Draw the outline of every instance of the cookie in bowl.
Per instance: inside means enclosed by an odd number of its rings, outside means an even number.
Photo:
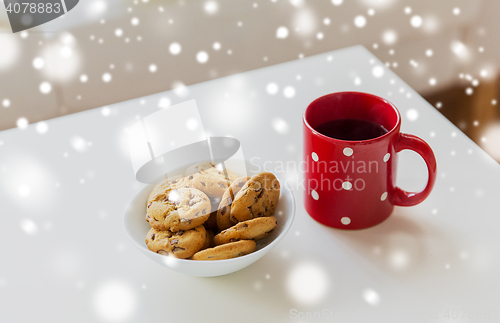
[[[149,250],[162,255],[169,255],[183,259],[191,257],[203,247],[207,238],[207,233],[204,227],[201,225],[185,231],[182,230],[175,232],[168,230],[157,230],[152,227],[146,236],[145,242]]]
[[[135,246],[148,258],[160,265],[183,274],[204,277],[211,277],[229,274],[244,268],[260,259],[279,243],[287,233],[292,225],[295,211],[295,205],[291,188],[278,174],[276,178],[281,182],[279,200],[272,216],[277,219],[277,226],[269,233],[263,233],[270,236],[259,239],[259,235],[243,236],[240,241],[226,243],[216,246],[213,240],[221,231],[218,227],[211,230],[206,229],[212,225],[206,221],[201,224],[205,229],[205,235],[201,246],[196,244],[187,251],[175,249],[176,253],[184,252],[176,256],[173,252],[174,245],[183,248],[180,244],[180,239],[172,244],[164,242],[160,244],[160,240],[153,244],[144,240],[152,226],[151,222],[157,222],[162,225],[162,221],[153,220],[149,214],[150,219],[149,223],[144,220],[144,212],[151,201],[147,202],[153,190],[157,190],[153,196],[160,195],[165,196],[171,190],[170,186],[177,183],[158,185],[150,185],[142,189],[129,204],[124,215],[124,222],[125,230]],[[240,162],[233,161],[226,163],[226,167],[232,167],[242,170],[240,177],[244,174],[243,170],[250,171],[250,177],[259,173],[251,170],[256,169],[255,164],[245,161],[245,169]],[[186,230],[174,231],[162,228],[166,230],[157,229],[157,231],[170,231],[170,233],[164,233],[169,241],[168,235],[171,234],[170,240],[175,238],[176,232],[193,230],[194,228]],[[221,200],[217,206],[217,199],[210,199],[214,207],[219,208]],[[183,185],[192,185],[188,176]],[[185,169],[177,173],[185,177]],[[184,258],[200,247],[191,257]],[[243,187],[249,179],[245,178]],[[229,229],[236,224],[231,223]],[[155,198],[157,202],[163,199]],[[257,217],[257,219],[268,217]]]
[[[214,241],[215,245],[220,245],[232,242],[243,240],[259,240],[264,238],[270,235],[273,230],[277,227],[277,220],[273,215],[268,217],[261,217],[239,223],[221,232],[214,237]]]
[[[152,191],[149,196],[147,201],[147,205],[148,205],[155,200],[165,198],[166,193],[171,190],[180,188],[185,187],[194,187],[188,177],[182,176],[178,176],[178,177],[166,179],[157,184]]]
[[[231,208],[232,203],[236,195],[250,178],[250,177],[245,176],[236,179],[232,182],[229,188],[224,192],[217,210],[217,217],[216,215],[217,226],[219,230],[224,230],[234,225],[230,220]]]
[[[186,169],[186,175],[192,175],[200,173],[215,174],[223,177],[232,182],[239,176],[229,169],[227,168],[224,169],[221,164],[217,165],[211,162],[200,162],[202,163],[197,163],[191,166]]]
[[[221,260],[235,258],[249,254],[255,251],[256,245],[255,241],[251,240],[242,240],[237,242],[233,242],[200,251],[194,254],[192,257],[193,260]]]
[[[234,201],[232,202],[230,219],[233,224],[240,222],[249,220],[254,218],[273,215],[280,196],[280,184],[275,175],[269,172],[263,172],[254,176],[249,180],[248,180],[235,197]]]
[[[182,188],[170,189],[164,193],[156,195],[155,199],[150,202],[147,207],[147,212],[146,219],[152,227],[158,230],[169,230],[173,232],[184,230],[189,230],[202,224],[207,220],[210,215],[211,205],[209,198],[202,192],[195,188],[187,187],[180,187]]]

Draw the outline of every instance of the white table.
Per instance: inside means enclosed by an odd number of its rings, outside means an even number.
[[[309,314],[318,321],[357,322],[494,322],[500,321],[499,264],[500,166],[364,48],[358,46],[191,86],[183,93],[166,92],[48,121],[48,132],[39,134],[36,126],[0,132],[0,318],[0,322],[97,322],[102,321],[155,322],[305,322]],[[386,222],[371,229],[355,232],[345,232],[322,226],[309,217],[303,207],[303,192],[296,187],[301,175],[291,170],[284,174],[295,191],[297,213],[292,229],[281,243],[260,261],[234,274],[213,278],[195,278],[171,271],[154,263],[136,250],[123,231],[122,216],[126,205],[143,185],[135,181],[128,153],[125,129],[139,118],[157,111],[160,99],[167,97],[174,103],[196,98],[207,134],[217,136],[232,135],[241,141],[246,158],[258,157],[275,169],[288,161],[299,162],[302,158],[302,112],[310,101],[324,94],[344,90],[360,90],[385,97],[398,105],[403,117],[402,131],[420,136],[432,146],[438,161],[438,178],[433,193],[424,203],[412,208],[398,208]],[[400,156],[399,185],[408,190],[416,190],[426,182],[424,162],[415,153],[403,152]],[[268,83],[277,83],[279,90],[274,96],[266,91]]]

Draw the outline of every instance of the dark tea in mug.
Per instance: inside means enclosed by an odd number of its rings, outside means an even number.
[[[379,137],[387,133],[389,131],[383,126],[371,121],[359,119],[336,119],[321,124],[315,127],[315,130],[328,137],[341,140],[352,141],[356,141],[367,140]]]

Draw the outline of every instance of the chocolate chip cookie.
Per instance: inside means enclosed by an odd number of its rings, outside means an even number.
[[[206,222],[205,221],[204,226],[208,229],[216,230],[217,228],[216,216],[216,212],[215,211],[211,213],[210,214],[210,215]]]
[[[242,241],[233,242],[217,246],[213,248],[209,248],[198,252],[193,255],[191,259],[196,260],[220,260],[234,258],[248,254],[255,251],[256,245],[255,241],[251,240],[240,240]]]
[[[164,200],[167,191],[178,188],[185,187],[194,187],[188,178],[189,177],[181,176],[177,176],[179,177],[165,179],[155,186],[155,187],[148,197],[147,204],[148,205],[155,200]]]
[[[227,168],[225,168],[225,173],[220,163],[219,165],[217,165],[213,168],[207,170],[207,173],[216,173],[225,178],[229,180],[229,182],[232,182],[239,177],[239,176]]]
[[[210,230],[205,228],[206,230],[206,236],[205,241],[201,249],[199,250],[202,250],[216,246],[215,245],[213,240],[214,236],[214,235],[213,231]]]
[[[177,258],[185,259],[191,257],[202,248],[206,240],[207,234],[205,228],[201,225],[189,230],[173,232],[169,230],[160,231],[153,228],[147,233],[145,241],[148,249],[159,254],[173,256]]]
[[[215,245],[220,245],[232,242],[243,240],[258,240],[266,237],[270,235],[273,230],[277,227],[277,222],[275,217],[270,216],[268,217],[261,217],[239,223],[221,232],[214,237],[214,241]]]
[[[211,206],[209,198],[202,192],[194,188],[189,188],[184,187],[176,189],[169,189],[159,198],[155,198],[147,207],[147,212],[146,219],[153,228],[160,230],[169,230],[173,232],[181,230],[187,230],[198,226],[204,223],[208,218],[210,214]]]
[[[232,182],[239,177],[239,176],[227,168],[224,170],[222,164],[215,165],[214,163],[210,162],[201,162],[191,166],[186,169],[186,175],[193,175],[198,173],[202,173],[202,172],[210,174],[216,174],[221,176]]]
[[[203,172],[192,175],[188,175],[188,179],[192,181],[192,186],[205,193],[208,197],[213,198],[221,198],[223,194],[230,184],[231,183],[222,176],[217,173],[212,173]]]
[[[258,217],[269,216],[273,214],[279,198],[280,192],[280,184],[274,174],[267,172],[263,172],[254,176],[249,180],[245,184],[235,197],[235,198],[231,206],[231,213],[230,218],[231,222],[236,223],[249,220]]]
[[[246,177],[241,177],[234,180],[228,189],[224,193],[221,201],[218,207],[217,214],[217,225],[220,230],[224,230],[232,226],[234,224],[230,220],[231,209],[231,205],[236,195],[250,178],[245,176]]]

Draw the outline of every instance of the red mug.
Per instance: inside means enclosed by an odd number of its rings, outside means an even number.
[[[418,137],[400,132],[401,116],[394,104],[380,97],[370,94],[358,92],[339,92],[323,96],[313,101],[306,109],[303,118],[304,130],[305,191],[305,208],[311,217],[322,224],[339,229],[354,230],[369,228],[382,222],[389,217],[395,206],[412,206],[420,203],[430,194],[436,179],[436,161],[433,151],[427,143]],[[425,160],[428,170],[428,181],[424,190],[418,193],[406,192],[396,186],[397,153],[406,148],[415,151]],[[349,122],[361,125],[361,136],[368,135],[369,125],[382,128],[382,133],[374,138],[363,138],[357,137],[338,139],[323,134],[318,129],[324,132],[325,122],[334,125],[351,118]],[[336,127],[334,131],[344,131],[346,127]]]

